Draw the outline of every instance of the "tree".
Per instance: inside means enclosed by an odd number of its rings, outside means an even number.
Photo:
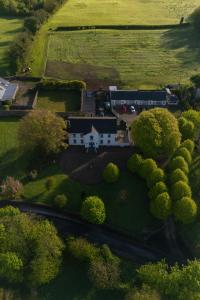
[[[148,178],[148,176],[149,176],[157,169],[157,165],[155,161],[152,159],[145,159],[141,164],[139,170],[138,169],[139,175],[143,178]]]
[[[190,165],[192,161],[192,159],[191,155],[189,151],[186,147],[182,147],[182,145],[176,152],[176,156],[182,156],[184,158],[188,165]]]
[[[183,117],[182,117],[178,119],[179,123],[179,128],[182,135],[182,140],[191,139],[195,138],[194,137],[195,131],[195,127],[193,122],[191,121],[189,121]]]
[[[161,298],[159,294],[156,290],[151,289],[149,286],[145,285],[143,285],[141,289],[133,289],[128,292],[125,298],[125,300],[161,300]]]
[[[147,184],[149,188],[150,188],[156,184],[157,182],[164,181],[165,179],[165,175],[164,171],[160,168],[156,168],[152,173],[148,175],[147,180]]]
[[[60,117],[49,111],[43,110],[34,110],[24,117],[20,122],[18,133],[19,141],[21,147],[24,152],[34,152],[38,151],[38,153],[46,155],[47,154],[55,153],[60,152],[61,148],[66,147],[65,141],[66,139],[66,122]]]
[[[103,202],[99,197],[95,196],[89,196],[91,197],[87,197],[85,201],[82,204],[81,214],[83,218],[87,220],[89,222],[96,224],[100,224],[104,223],[106,216],[104,203]]]
[[[156,198],[159,194],[161,194],[165,192],[167,192],[167,187],[165,183],[161,181],[159,182],[157,182],[150,190],[148,194],[150,199],[152,199],[152,200]]]
[[[171,200],[169,194],[166,192],[159,194],[155,199],[151,200],[150,206],[150,210],[153,216],[157,218],[162,220],[166,220],[169,215],[170,215],[171,211]]]
[[[179,181],[174,184],[173,185],[171,189],[171,195],[173,200],[177,201],[184,197],[191,197],[192,195],[191,189],[189,185],[185,182],[183,181]]]
[[[57,275],[61,261],[61,256],[63,248],[62,242],[58,236],[55,227],[46,220],[41,220],[36,217],[22,213],[17,209],[12,207],[0,208],[1,223],[0,226],[0,263],[1,267],[0,274],[1,279],[7,280],[12,283],[15,282],[21,282],[24,284],[31,286],[38,286],[47,283]]]
[[[180,181],[188,183],[188,178],[185,174],[181,169],[178,168],[176,169],[171,173],[170,178],[171,184],[175,184],[176,182]]]
[[[174,214],[176,219],[184,224],[187,224],[193,222],[197,214],[197,206],[195,202],[195,201],[188,197],[183,197],[183,198],[177,201],[174,206]]]
[[[112,163],[109,163],[104,170],[103,174],[103,178],[106,182],[110,183],[114,183],[115,182],[119,179],[120,173],[118,166]]]
[[[54,187],[55,183],[54,177],[50,177],[46,180],[45,185],[45,186],[48,191],[52,189]]]
[[[56,207],[60,208],[60,209],[65,207],[67,203],[67,197],[63,194],[59,194],[61,195],[57,195],[54,200],[54,203]]]
[[[38,21],[36,17],[33,16],[25,18],[24,23],[24,27],[29,30],[32,34],[35,34],[39,27]]]
[[[8,200],[13,199],[20,199],[23,194],[23,187],[22,183],[18,180],[17,180],[12,177],[7,177],[6,180],[4,180],[1,186],[1,192],[2,196]]]
[[[71,237],[67,239],[67,249],[71,255],[80,261],[86,262],[89,263],[94,259],[99,256],[99,249],[92,244],[88,242],[85,238],[77,238]]]
[[[194,149],[195,145],[193,141],[189,139],[185,140],[181,145],[183,147],[187,148],[187,149],[190,153],[192,156]]]
[[[199,141],[200,131],[200,113],[197,111],[191,109],[186,111],[185,110],[182,114],[182,118],[183,117],[189,121],[191,121],[194,125],[194,136],[195,140]]]
[[[190,18],[196,31],[199,33],[200,33],[200,7],[198,7],[192,14]],[[191,81],[196,85],[199,86],[200,82],[200,78],[199,80],[198,75],[193,75],[195,76],[191,77]]]
[[[170,161],[169,166],[172,172],[173,171],[177,169],[181,169],[185,174],[188,174],[189,170],[188,165],[184,158],[181,156],[177,156],[175,157]]]
[[[143,159],[141,155],[137,154],[133,154],[129,159],[127,163],[127,167],[129,171],[133,173],[138,172],[139,169],[143,161]]]
[[[155,108],[141,113],[133,122],[131,128],[131,135],[134,142],[143,152],[146,156],[151,157],[155,159],[161,157],[168,157],[179,147],[181,139],[181,135],[178,127],[178,123],[175,117],[166,109],[159,108]]]

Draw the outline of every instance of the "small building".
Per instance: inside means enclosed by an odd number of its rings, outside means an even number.
[[[128,136],[128,130],[122,130],[118,128],[117,121],[117,117],[84,117],[74,116],[68,118],[68,133],[69,145],[78,146],[83,146],[87,149],[91,148],[95,150],[102,146],[117,146],[122,147],[129,146],[130,144]]]
[[[17,92],[19,88],[18,84],[12,83],[0,77],[0,105],[5,101],[10,101],[12,102],[16,97]]]
[[[161,90],[117,90],[117,88],[112,86],[109,90],[111,106],[114,107],[125,105],[130,106],[132,105],[142,107],[166,107],[170,105],[178,105],[178,98],[174,95],[173,95],[169,89]]]

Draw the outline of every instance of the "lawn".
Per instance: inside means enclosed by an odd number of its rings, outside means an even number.
[[[39,94],[38,98],[37,107],[39,109],[46,109],[50,110],[54,112],[59,112],[76,111],[80,110],[80,104],[81,100],[80,97],[81,97],[79,92],[67,91],[40,91]]]
[[[107,30],[76,32],[62,32],[50,34],[49,45],[47,56],[48,62],[47,64],[46,75],[66,79],[84,79],[89,85],[102,85],[106,82],[119,84],[125,87],[138,87],[143,88],[147,87],[151,88],[170,83],[184,82],[189,79],[192,74],[200,71],[200,62],[199,58],[200,50],[200,42],[191,29],[182,29],[174,30],[143,31],[117,31]]]
[[[14,18],[4,18],[0,17],[0,76],[4,76],[9,74],[13,72],[10,70],[8,57],[7,56],[7,52],[9,48],[9,47],[20,31],[22,27],[22,20]]]

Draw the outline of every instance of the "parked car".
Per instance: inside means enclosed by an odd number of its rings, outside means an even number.
[[[134,106],[130,106],[130,109],[131,113],[135,113],[136,111]]]

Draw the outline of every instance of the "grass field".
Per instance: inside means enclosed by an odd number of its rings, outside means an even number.
[[[76,92],[66,91],[48,91],[50,92],[45,91],[41,91],[39,94],[38,98],[37,107],[39,109],[46,109],[50,110],[54,112],[60,112],[75,111],[80,110],[80,103],[81,101],[80,97],[80,93]]]
[[[9,69],[9,62],[7,56],[7,52],[9,48],[10,45],[20,31],[22,26],[22,20],[11,18],[1,18],[0,16],[0,76],[8,75],[9,73],[13,71]]]
[[[176,30],[140,31],[117,31],[108,30],[77,32],[65,32],[55,33],[51,35],[49,41],[48,60],[46,72],[47,75],[65,79],[82,79],[94,85],[95,81],[101,85],[102,82],[119,83],[124,86],[129,87],[152,87],[170,83],[183,82],[193,74],[200,71],[200,62],[199,58],[200,50],[200,42],[191,29]]]
[[[171,24],[178,23],[183,15],[186,17],[199,5],[199,0],[193,0],[189,1],[185,0],[150,0],[146,1],[142,0],[104,0],[100,1],[96,0],[86,0],[82,1],[78,0],[68,0],[58,12],[53,17],[50,22],[51,27],[71,25],[88,25],[111,24]]]

